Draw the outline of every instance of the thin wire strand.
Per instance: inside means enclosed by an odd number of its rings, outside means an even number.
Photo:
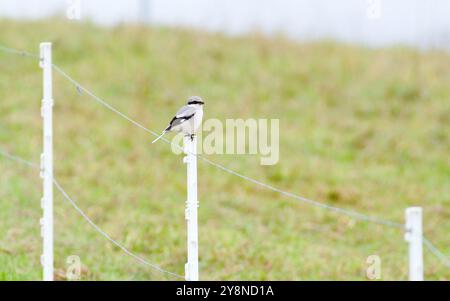
[[[195,155],[205,162],[228,173],[255,184],[283,195],[303,202],[308,204],[339,213],[364,221],[397,228],[404,228],[404,225],[396,222],[377,218],[353,211],[329,205],[303,197],[280,189],[244,175],[226,167],[198,154],[193,154]],[[156,133],[120,111],[104,100],[96,95],[64,71],[57,65],[53,63],[53,68],[75,86],[78,92],[83,91],[84,92],[106,108],[128,121],[137,127],[156,137],[160,137],[160,134]],[[162,137],[162,141],[183,151],[181,147]],[[20,53],[22,52],[9,48],[6,49],[11,52]]]
[[[361,220],[391,227],[400,228],[404,229],[405,228],[403,224],[373,217],[353,211],[329,205],[319,202],[282,190],[270,185],[244,175],[217,163],[199,154],[194,154],[205,162],[218,168],[230,174],[232,174],[242,179],[291,198],[296,199],[305,203],[349,216]],[[99,97],[83,86],[77,81],[71,77],[58,66],[53,63],[53,68],[73,84],[75,85],[78,92],[83,91],[105,107],[128,121],[137,127],[157,137],[159,136],[159,134],[149,129],[126,115]],[[438,250],[429,240],[423,237],[426,247],[449,268],[450,262],[443,253]],[[14,49],[0,45],[0,50],[14,54],[15,54],[37,58],[40,56],[27,52]],[[168,144],[176,147],[181,150],[184,150],[179,146],[175,144],[162,136],[161,140]],[[17,157],[13,158],[9,154],[1,152],[4,156],[22,163],[27,163],[27,161],[21,162],[22,159]]]
[[[450,268],[450,260],[435,246],[423,235],[423,240],[426,247],[430,250],[432,254],[440,260],[446,267]],[[75,202],[71,200],[59,184],[55,180],[55,184],[57,187],[66,198],[77,210],[94,228],[101,231],[108,240],[113,241],[108,234],[107,234],[91,221],[87,215],[79,208]],[[0,149],[0,154],[6,158],[21,164],[27,165],[27,166],[35,169],[39,169],[39,165],[29,161],[17,156],[12,155]],[[145,260],[138,256],[133,254],[124,247],[123,248],[119,246],[123,251],[127,250],[127,254],[140,261]],[[183,278],[183,276],[167,271],[165,271],[172,275]],[[147,265],[154,267],[155,265],[146,262]],[[114,240],[114,244],[118,245],[119,243]],[[159,269],[163,270],[158,267]]]
[[[78,91],[82,91],[110,110],[128,121],[134,125],[151,134],[156,136],[160,136],[157,133],[147,128],[121,112],[111,105],[97,96],[89,90],[82,85],[77,81],[71,77],[58,66],[55,64],[53,64],[53,68],[59,73],[73,84],[74,84],[77,90]]]
[[[56,187],[64,197],[87,222],[98,232],[108,240],[112,243],[118,247],[125,253],[138,261],[143,264],[149,266],[154,269],[160,272],[182,279],[185,278],[181,275],[171,272],[151,263],[139,256],[130,251],[125,247],[110,236],[92,221],[83,211],[77,204],[66,192],[61,186],[55,178],[54,183]]]
[[[23,56],[24,57],[28,57],[35,58],[39,59],[39,56],[33,53],[21,50],[19,50],[0,45],[0,50],[6,53]]]
[[[325,204],[282,190],[270,185],[244,175],[215,162],[199,154],[192,154],[195,155],[205,162],[228,173],[239,177],[244,180],[248,181],[265,188],[289,197],[303,202],[312,205],[326,209],[349,216],[353,218],[386,226],[400,228],[404,227],[402,224],[365,215],[357,212],[336,207]],[[81,90],[90,96],[95,100],[110,110],[128,121],[134,125],[151,134],[157,137],[161,135],[153,131],[121,112],[110,104],[99,97],[70,76],[57,65],[53,64],[54,69],[76,86],[77,90]],[[161,140],[170,145],[176,147],[181,150],[183,150],[180,146],[175,144],[163,137]]]
[[[83,217],[90,224],[107,239],[117,246],[123,251],[140,262],[149,266],[161,272],[169,274],[179,278],[185,278],[182,276],[163,269],[156,265],[150,263],[141,257],[132,253],[132,252],[113,239],[90,219],[81,209],[69,196],[64,190],[58,182],[55,179],[54,182],[56,187],[66,199]],[[447,268],[450,268],[450,260],[448,260],[444,253],[443,253],[429,240],[424,236],[422,238],[425,245],[435,257],[439,259]],[[39,169],[39,165],[35,163],[31,162],[20,157],[14,156],[0,149],[0,155],[8,159],[35,169]]]
[[[92,227],[104,237],[116,246],[120,248],[123,252],[130,256],[142,264],[149,266],[154,269],[162,273],[182,279],[184,279],[183,276],[169,271],[149,262],[143,258],[135,254],[129,250],[124,246],[115,240],[90,219],[87,215],[68,194],[62,187],[56,179],[53,179],[54,184],[57,189],[62,195],[74,208]],[[19,157],[10,154],[0,149],[0,155],[11,160],[21,164],[25,165],[34,169],[39,169],[39,165]]]
[[[32,168],[39,169],[39,165],[21,158],[17,156],[12,155],[9,153],[0,149],[0,155],[7,158],[11,160],[28,166]]]
[[[390,227],[400,228],[404,228],[404,225],[396,222],[381,219],[359,213],[355,211],[345,209],[329,205],[316,201],[282,190],[270,185],[249,177],[232,170],[214,162],[202,156],[202,160],[228,173],[232,174],[245,180],[268,189],[286,196],[303,202],[311,205],[332,211],[346,215],[359,220],[375,223],[380,225],[384,225]]]
[[[435,246],[425,237],[423,235],[423,241],[425,245],[433,255],[439,259],[447,268],[450,268],[450,260],[446,257],[447,256],[443,253]]]

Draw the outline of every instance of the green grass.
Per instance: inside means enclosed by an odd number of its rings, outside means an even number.
[[[256,35],[235,38],[189,30],[122,26],[107,29],[88,24],[55,19],[50,21],[21,23],[0,19],[0,44],[36,52],[41,41],[52,41],[55,62],[86,86],[124,112],[154,130],[160,131],[176,109],[191,95],[201,95],[207,102],[204,118],[280,118],[280,162],[274,166],[260,166],[257,156],[213,155],[212,159],[244,174],[289,191],[336,206],[403,223],[405,208],[413,205],[424,206],[424,234],[450,256],[450,168],[449,164],[450,142],[450,55],[438,51],[418,52],[401,46],[377,50],[332,42],[294,43],[282,37],[267,38]],[[407,279],[407,248],[402,231],[366,223],[304,204],[258,187],[203,163],[199,163],[200,278],[210,280],[365,280],[366,258],[374,253],[382,259],[382,280]],[[185,167],[180,156],[174,155],[165,143],[150,144],[152,137],[95,103],[86,95],[79,95],[73,85],[54,74],[55,176],[92,219],[113,237],[141,256],[173,272],[183,274],[186,255],[184,208],[185,198]],[[41,184],[37,172],[0,158],[0,280],[41,280],[39,225]],[[41,147],[41,72],[35,60],[0,53],[0,148],[37,162]],[[157,280],[172,279],[137,263],[103,238],[55,191],[55,264],[58,274],[65,274],[67,256],[78,255],[84,265],[82,280]],[[450,272],[433,255],[425,251],[425,279],[449,280]]]

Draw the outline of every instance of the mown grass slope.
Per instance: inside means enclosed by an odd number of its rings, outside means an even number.
[[[371,49],[326,41],[314,43],[295,43],[281,37],[267,38],[256,35],[237,38],[188,30],[123,26],[106,29],[87,23],[74,23],[56,19],[51,21],[20,23],[0,19],[0,44],[36,52],[41,41],[53,41],[54,61],[83,84],[121,110],[155,131],[163,129],[172,114],[191,95],[201,95],[207,102],[204,118],[280,118],[280,162],[274,166],[260,166],[258,156],[213,155],[211,159],[242,173],[283,189],[332,205],[403,223],[405,208],[413,205],[424,206],[424,232],[444,253],[449,254],[450,204],[449,132],[450,117],[450,55],[438,51],[418,52],[407,48]],[[382,259],[382,280],[407,279],[407,250],[402,231],[358,221],[286,198],[199,162],[200,273],[203,280],[366,280],[366,257],[375,254]],[[113,237],[141,256],[173,272],[183,274],[186,255],[184,208],[185,198],[185,167],[180,156],[174,155],[165,143],[150,144],[153,137],[100,106],[55,73],[55,176],[91,218]],[[37,172],[0,158],[0,280],[37,280],[41,278],[39,229],[41,186]],[[0,148],[38,163],[41,146],[41,71],[32,59],[0,53]],[[55,191],[55,264],[59,276],[67,269],[66,257],[78,254],[84,266],[82,279],[105,280],[145,280],[172,279],[134,261],[104,239]],[[450,279],[450,271],[425,250],[425,273],[427,279]]]

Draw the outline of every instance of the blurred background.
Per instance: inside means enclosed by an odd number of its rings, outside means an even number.
[[[205,118],[269,118],[280,119],[280,161],[274,166],[260,166],[258,156],[210,155],[210,159],[243,174],[278,188],[331,205],[403,224],[405,208],[422,205],[424,212],[424,233],[447,257],[450,253],[450,130],[450,1],[440,0],[340,0],[242,0],[56,1],[0,0],[0,45],[37,54],[40,42],[52,41],[54,63],[114,107],[158,133],[189,95],[200,95],[206,100]],[[403,231],[357,220],[287,198],[200,162],[199,167],[199,196],[200,280],[368,280],[368,256],[375,255],[381,259],[381,280],[407,280],[407,248]],[[55,176],[70,195],[102,229],[133,252],[170,271],[183,275],[186,258],[185,191],[186,171],[181,156],[174,155],[165,143],[149,143],[155,138],[100,106],[58,73],[54,73]],[[39,258],[42,247],[39,232],[41,181],[37,173],[0,157],[0,280],[39,280],[42,276]],[[78,255],[83,266],[81,280],[177,280],[135,261],[103,238],[55,191],[55,268],[57,280],[67,280],[68,256]],[[42,74],[35,59],[0,50],[0,146],[2,150],[38,163],[42,146],[41,120]],[[425,279],[450,280],[450,272],[440,259],[425,249]]]
[[[424,1],[420,0],[349,0],[341,1],[319,0],[248,0],[238,3],[227,0],[131,0],[126,2],[118,0],[73,1],[67,0],[47,0],[41,1],[23,0],[15,1],[1,0],[0,5],[0,16],[21,19],[34,19],[66,14],[68,8],[76,3],[80,3],[80,17],[102,25],[112,26],[120,23],[139,22],[158,25],[187,26],[233,34],[242,34],[257,30],[269,34],[282,33],[297,40],[314,40],[328,38],[374,46],[383,46],[403,43],[413,46],[427,48],[434,47],[450,49],[450,3],[445,0]]]

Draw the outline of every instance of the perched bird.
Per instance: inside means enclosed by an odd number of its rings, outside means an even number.
[[[182,132],[186,136],[190,136],[192,140],[196,132],[201,124],[203,116],[203,107],[204,103],[201,97],[197,96],[192,96],[188,98],[187,105],[183,106],[175,115],[170,122],[167,128],[163,131],[161,135],[152,142],[153,143],[157,141],[166,133],[170,131],[177,132]]]

